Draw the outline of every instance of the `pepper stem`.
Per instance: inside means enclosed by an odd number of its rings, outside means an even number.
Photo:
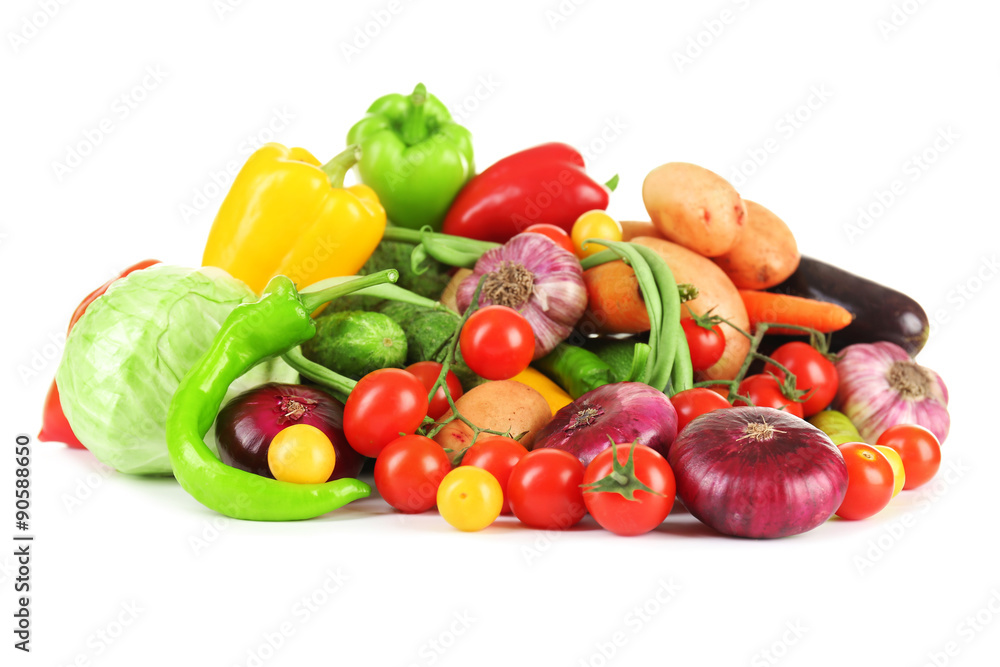
[[[348,147],[325,164],[321,168],[327,175],[330,185],[334,188],[342,188],[347,171],[357,163],[361,158],[361,148],[357,143]]]
[[[425,116],[425,104],[427,97],[427,92],[424,84],[418,83],[413,92],[409,97],[410,108],[407,113],[403,122],[400,133],[403,140],[408,146],[416,145],[426,140],[429,133]]]
[[[369,287],[386,283],[394,283],[398,280],[399,274],[395,269],[389,269],[365,276],[354,277],[344,282],[340,283],[314,291],[301,291],[299,295],[304,308],[311,313],[324,304],[341,296]]]

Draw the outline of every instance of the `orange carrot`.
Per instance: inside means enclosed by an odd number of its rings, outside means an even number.
[[[633,268],[620,261],[613,261],[596,266],[585,271],[583,275],[588,294],[588,308],[580,323],[592,323],[598,333],[637,333],[651,330],[647,308],[644,301]]]
[[[822,333],[829,333],[842,329],[851,323],[854,316],[846,309],[838,305],[813,299],[754,290],[738,290],[749,316],[752,333],[758,323],[762,322],[787,324],[812,328]],[[804,335],[803,331],[769,326],[768,333],[796,335]]]

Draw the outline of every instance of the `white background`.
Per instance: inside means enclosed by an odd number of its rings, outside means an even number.
[[[565,140],[587,151],[589,168],[598,179],[622,175],[610,209],[618,218],[642,218],[641,181],[649,169],[669,160],[695,161],[736,181],[742,194],[768,206],[790,223],[802,251],[901,289],[919,300],[939,324],[919,360],[942,373],[951,388],[953,425],[944,463],[953,472],[922,491],[904,492],[878,517],[859,523],[833,521],[804,536],[770,542],[718,537],[683,513],[671,516],[660,530],[640,538],[618,539],[588,523],[571,533],[548,535],[503,522],[479,534],[459,534],[436,515],[400,518],[375,497],[318,520],[285,524],[229,523],[200,506],[171,481],[104,476],[89,454],[42,442],[34,446],[33,653],[12,650],[13,548],[2,548],[4,664],[203,665],[303,664],[446,665],[542,664],[843,665],[994,664],[1000,649],[1000,581],[996,510],[995,363],[997,214],[998,4],[985,1],[704,2],[450,2],[440,1],[164,3],[6,1],[1,17],[4,157],[0,162],[0,263],[4,288],[2,438],[38,431],[43,395],[55,369],[59,338],[78,299],[115,272],[143,257],[196,265],[223,192],[212,184],[229,163],[242,164],[250,141],[272,138],[327,158],[342,149],[347,130],[377,96],[426,83],[473,132],[478,167],[541,141]],[[896,179],[904,189],[859,236],[847,233],[860,208],[876,207]],[[13,533],[10,448],[2,458],[3,534]],[[99,143],[68,174],[57,166],[105,121]],[[933,163],[914,170],[913,157],[927,152]]]

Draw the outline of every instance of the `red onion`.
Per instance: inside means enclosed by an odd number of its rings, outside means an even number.
[[[848,473],[843,456],[827,435],[803,420],[774,408],[738,407],[708,413],[691,422],[678,437],[670,449],[668,459],[676,479],[678,495],[692,515],[721,533],[740,537],[769,538],[793,535],[811,530],[829,519],[840,506],[847,489]]]
[[[570,335],[573,327],[583,314],[586,307],[587,294],[580,263],[574,255],[539,233],[521,233],[513,237],[503,245],[485,252],[477,262],[472,273],[458,287],[456,301],[460,313],[468,309],[478,283],[483,276],[487,277],[479,297],[479,306],[495,304],[507,306],[519,311],[531,325],[535,336],[535,359],[542,357]]]
[[[930,430],[940,443],[944,443],[950,428],[950,417],[947,409],[948,395],[946,386],[938,374],[916,363],[902,347],[890,342],[877,342],[869,344],[854,344],[843,349],[836,364],[840,383],[834,406],[850,419],[867,442],[874,444],[883,431],[892,426],[903,424],[917,424]]]
[[[216,434],[220,458],[226,464],[242,470],[273,479],[267,460],[268,448],[275,435],[288,426],[301,423],[313,425],[329,437],[334,447],[336,458],[335,467],[329,480],[358,476],[364,459],[349,446],[342,430],[344,405],[320,389],[294,384],[267,383],[237,395],[220,412],[216,421]]]
[[[601,386],[588,392],[564,407],[536,434],[533,449],[546,448],[561,449],[577,456],[585,466],[613,442],[621,444],[636,442],[650,447],[665,456],[677,435],[677,417],[675,409],[665,394],[646,384],[635,382],[621,382]]]

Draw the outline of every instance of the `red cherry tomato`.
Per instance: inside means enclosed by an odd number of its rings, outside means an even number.
[[[714,410],[732,407],[725,397],[715,391],[705,387],[697,387],[677,393],[670,398],[677,414],[679,432],[689,423],[696,418]]]
[[[352,448],[364,456],[377,457],[384,447],[402,434],[414,433],[427,414],[428,407],[427,390],[416,376],[401,369],[379,369],[364,376],[350,393],[345,404],[343,428],[345,437]]]
[[[419,435],[407,435],[395,439],[384,448],[376,460],[374,470],[375,485],[383,499],[392,507],[404,513],[421,513],[435,506],[438,487],[442,480],[452,467],[448,455],[441,446],[429,438]]]
[[[524,524],[533,528],[550,530],[567,529],[579,522],[587,514],[581,488],[584,476],[584,466],[577,457],[563,450],[543,448],[531,451],[516,464],[511,472],[507,485],[507,498],[513,514]]]
[[[621,444],[604,450],[595,457],[587,467],[583,484],[588,485],[608,477],[613,471],[612,453],[616,453],[619,464],[626,465],[632,449],[635,477],[656,493],[639,490],[635,491],[632,500],[615,491],[584,491],[583,497],[588,511],[602,527],[618,535],[631,536],[647,533],[661,524],[670,512],[675,500],[675,478],[669,465],[662,455],[648,447],[640,445],[633,447],[628,444]]]
[[[504,380],[512,378],[527,368],[534,354],[534,333],[526,319],[516,311],[504,306],[491,305],[479,309],[470,316],[464,325],[460,335],[460,346],[463,357],[471,370],[487,380]]]
[[[698,324],[693,318],[685,317],[680,320],[687,341],[694,371],[704,371],[711,367],[722,358],[725,348],[725,338],[720,326],[716,325],[710,328],[706,328]]]
[[[738,394],[749,398],[755,406],[783,409],[799,418],[803,418],[802,404],[794,401],[784,396],[777,381],[773,376],[766,374],[758,374],[745,377],[738,387]],[[736,398],[734,405],[746,405],[745,401]]]
[[[418,378],[429,392],[438,379],[442,367],[441,363],[430,361],[421,361],[408,366],[405,370]],[[430,401],[427,415],[433,419],[437,419],[450,409],[443,387],[439,387]],[[457,400],[463,393],[462,385],[455,374],[449,369],[445,381],[452,399]]]
[[[524,230],[525,233],[537,233],[547,237],[571,253],[575,252],[572,240],[568,233],[563,229],[553,224],[539,223],[531,225]]]
[[[492,435],[486,435],[479,438],[465,453],[461,465],[481,468],[489,472],[497,479],[503,492],[503,500],[501,508],[501,514],[507,515],[511,514],[506,488],[512,470],[517,463],[528,454],[528,450],[518,442],[510,438]]]
[[[901,424],[889,428],[880,435],[877,441],[878,445],[890,447],[900,455],[905,473],[905,481],[903,489],[908,490],[917,488],[931,480],[939,470],[941,462],[941,445],[932,432],[921,426],[909,424]]]
[[[806,400],[801,404],[804,417],[809,417],[823,410],[833,401],[839,387],[839,376],[834,364],[813,347],[805,342],[795,341],[782,345],[770,356],[796,376],[796,389],[809,392],[804,396]],[[764,371],[773,373],[780,379],[784,379],[785,375],[777,366],[767,363]]]
[[[839,448],[844,457],[848,473],[848,485],[845,497],[835,514],[843,519],[860,520],[872,516],[882,510],[892,498],[894,485],[894,474],[888,458],[873,446],[865,443],[854,442],[840,445]]]

